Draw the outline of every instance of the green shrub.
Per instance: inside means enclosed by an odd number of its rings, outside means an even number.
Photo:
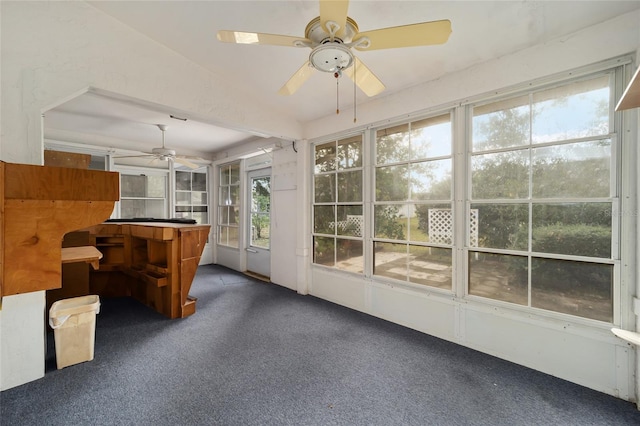
[[[536,252],[552,253],[576,255],[604,258],[611,258],[611,229],[608,227],[585,225],[572,225],[556,224],[533,229],[532,239],[532,250]]]

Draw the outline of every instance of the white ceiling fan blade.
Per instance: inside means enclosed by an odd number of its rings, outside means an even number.
[[[300,69],[297,70],[294,74],[285,84],[278,92],[281,95],[290,95],[294,93],[301,87],[303,83],[309,79],[311,75],[315,72],[315,68],[311,66],[309,61],[307,60]]]
[[[364,51],[404,47],[422,46],[429,45],[442,44],[447,41],[451,32],[451,22],[448,20],[434,21],[375,30],[358,33],[353,40],[354,48]],[[369,39],[369,43],[364,43],[358,44],[358,41],[365,37]]]
[[[172,160],[177,163],[185,166],[191,169],[197,169],[201,167],[201,166],[189,161],[183,157],[177,156]]]
[[[229,43],[250,44],[273,45],[295,47],[299,47],[310,46],[312,42],[304,37],[298,37],[282,35],[250,32],[245,32],[226,30],[220,30],[217,34],[218,41]]]
[[[384,85],[360,59],[354,56],[354,65],[343,71],[367,96],[372,97],[384,91],[385,87]]]
[[[155,157],[155,155],[153,154],[142,154],[140,155],[117,155],[112,158],[116,158],[120,159],[124,158],[138,158],[151,157]]]
[[[328,33],[332,33],[330,26],[327,26],[327,22],[334,22],[339,26],[336,36],[343,37],[346,24],[349,2],[348,0],[320,0],[320,20],[323,27]]]

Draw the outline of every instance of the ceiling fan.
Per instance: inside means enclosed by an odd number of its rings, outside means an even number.
[[[168,161],[177,163],[193,169],[201,168],[201,166],[189,161],[189,157],[176,155],[176,151],[165,147],[165,131],[167,130],[168,126],[164,124],[157,124],[156,126],[162,131],[162,147],[153,148],[150,153],[141,155],[125,156],[119,156],[116,158],[139,158],[150,157],[155,160]]]
[[[354,56],[352,49],[363,51],[441,44],[446,42],[451,32],[451,21],[441,20],[360,32],[356,21],[347,16],[349,0],[319,0],[320,16],[313,19],[307,24],[304,37],[226,30],[220,30],[217,34],[218,40],[229,43],[274,45],[296,47],[306,47],[312,49],[309,58],[304,64],[284,85],[278,93],[282,95],[290,95],[296,92],[309,77],[317,70],[334,74],[337,79],[344,72],[367,96],[375,96],[384,90],[385,86],[361,60]]]

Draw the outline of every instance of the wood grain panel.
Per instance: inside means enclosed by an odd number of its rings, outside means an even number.
[[[87,227],[92,224],[99,223],[109,217],[113,209],[113,201],[66,201],[5,199],[4,226],[4,276],[2,290],[2,295],[10,295],[61,287],[61,250],[63,237],[66,233]]]
[[[44,200],[72,200],[95,201],[119,201],[119,173],[111,172],[31,165],[9,163],[5,163],[4,179],[5,183],[5,199]]]

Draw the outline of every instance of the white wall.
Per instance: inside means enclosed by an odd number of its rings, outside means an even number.
[[[297,161],[305,161],[294,150],[291,142],[287,146],[273,152],[272,171],[271,238],[271,282],[297,291],[296,270],[296,236],[295,229],[298,220],[304,220],[296,206],[296,194],[298,185],[297,176]]]

